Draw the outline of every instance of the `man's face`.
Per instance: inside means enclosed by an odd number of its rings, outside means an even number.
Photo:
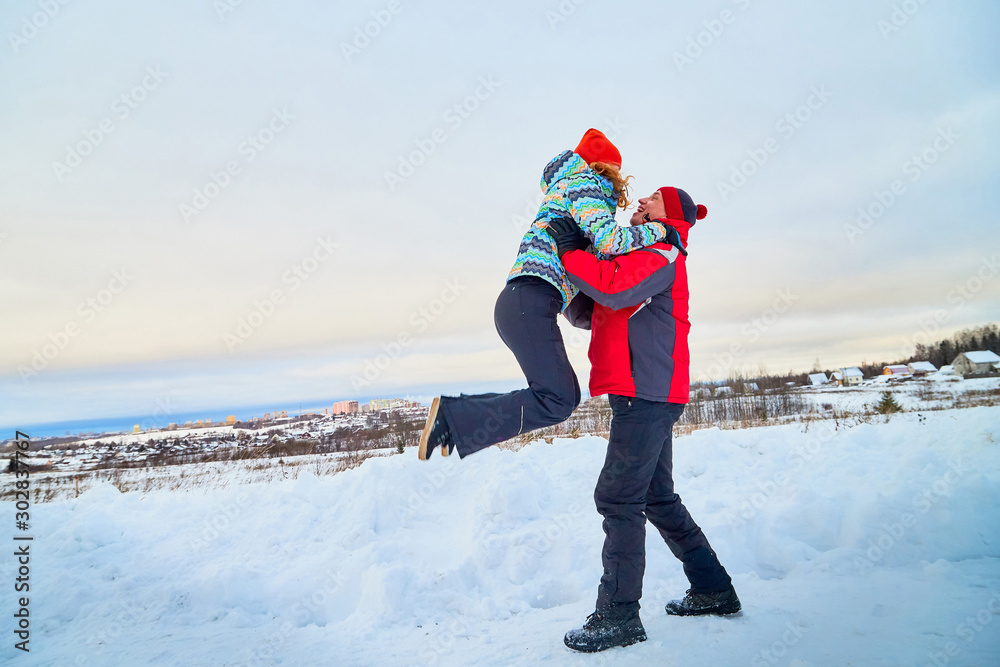
[[[653,194],[648,197],[638,199],[639,205],[636,211],[632,216],[630,220],[630,225],[634,226],[639,225],[652,220],[666,218],[666,214],[660,190],[656,190]]]

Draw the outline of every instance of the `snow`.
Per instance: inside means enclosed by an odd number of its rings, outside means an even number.
[[[592,609],[601,572],[602,523],[593,506],[593,485],[603,463],[606,441],[596,436],[533,443],[517,452],[493,448],[461,461],[456,457],[418,462],[415,451],[373,459],[338,475],[216,488],[122,494],[110,484],[99,485],[75,499],[37,505],[32,509],[31,662],[5,641],[0,660],[36,665],[757,665],[976,665],[996,664],[1000,644],[1000,481],[1000,406],[881,417],[849,428],[827,421],[730,431],[705,429],[675,440],[675,469],[678,490],[731,573],[744,605],[743,614],[727,618],[678,618],[665,616],[662,606],[687,588],[680,566],[653,529],[647,532],[648,553],[642,615],[649,641],[596,656],[573,654],[561,644],[564,632],[580,625]],[[13,558],[0,562],[2,581],[14,581]],[[9,592],[0,603],[0,613],[11,619],[15,597]],[[2,520],[13,526],[13,504],[4,503]]]
[[[919,372],[924,373],[930,373],[937,372],[938,369],[931,363],[926,361],[920,361],[916,362],[913,362],[908,365],[909,370],[915,373]]]
[[[966,358],[972,363],[978,364],[1000,362],[1000,356],[991,351],[973,351],[963,353]]]

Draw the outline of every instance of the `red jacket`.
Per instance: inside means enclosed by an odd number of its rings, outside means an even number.
[[[592,366],[590,382],[590,395],[614,394],[637,397],[654,401],[686,404],[689,399],[689,297],[685,254],[677,246],[662,242],[613,259],[601,260],[588,252],[576,250],[565,253],[562,258],[570,280],[581,292],[566,311],[566,316],[574,325],[592,330],[589,356]],[[683,220],[662,220],[677,230],[682,248],[686,247],[690,224]]]

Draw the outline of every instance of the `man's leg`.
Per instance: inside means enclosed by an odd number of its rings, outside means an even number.
[[[612,395],[609,399],[613,412],[607,456],[595,492],[595,503],[604,520],[603,525],[606,537],[602,554],[604,570],[600,585],[597,608],[622,608],[638,610],[645,564],[645,509],[647,491],[657,468],[664,440],[668,438],[675,417],[668,404]]]
[[[672,477],[672,428],[668,432],[646,496],[646,516],[657,529],[673,553],[682,563],[692,589],[697,592],[711,592],[727,590],[731,587],[731,580],[699,526],[695,522],[674,489]],[[683,405],[671,404],[674,422],[679,418],[683,410]]]

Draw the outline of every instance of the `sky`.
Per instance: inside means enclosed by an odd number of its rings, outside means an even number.
[[[988,2],[851,1],[831,4],[743,0],[694,3],[564,1],[547,3],[220,1],[49,3],[14,0],[0,8],[0,287],[5,325],[0,336],[0,426],[137,414],[264,404],[513,389],[524,383],[516,362],[496,335],[491,312],[539,199],[541,169],[594,126],[616,142],[639,196],[665,185],[682,187],[710,210],[690,237],[692,377],[706,381],[738,373],[804,371],[907,356],[915,344],[1000,318],[1000,230],[1000,55],[995,33],[1000,7]],[[571,360],[586,386],[588,335],[563,327]]]

